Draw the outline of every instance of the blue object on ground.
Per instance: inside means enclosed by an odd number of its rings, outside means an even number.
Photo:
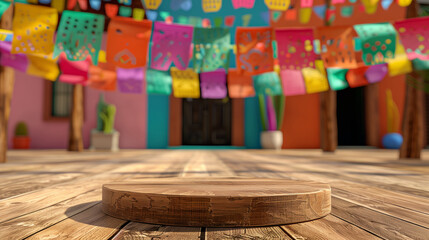
[[[391,133],[387,134],[383,137],[382,142],[383,147],[387,149],[399,149],[401,146],[403,142],[403,138],[401,134],[397,133]]]

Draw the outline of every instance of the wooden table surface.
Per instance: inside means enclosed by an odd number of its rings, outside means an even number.
[[[276,151],[250,150],[220,150],[216,151],[188,150],[177,150],[163,151],[157,150],[123,151],[115,153],[92,152],[70,153],[63,151],[12,151],[8,152],[9,162],[0,166],[0,239],[155,239],[329,239],[429,239],[429,150],[423,153],[423,161],[397,160],[397,151],[363,149],[359,150],[340,150],[333,154],[325,154],[318,150],[298,150]],[[105,215],[100,209],[101,187],[103,183],[133,179],[179,177],[217,178],[233,176],[263,178],[277,178],[311,180],[329,183],[332,189],[332,214],[319,220],[297,224],[257,228],[202,228],[161,226],[125,221]]]

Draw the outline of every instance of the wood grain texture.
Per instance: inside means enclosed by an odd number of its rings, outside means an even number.
[[[232,107],[231,112],[232,113],[231,120],[232,129],[231,138],[231,145],[236,146],[244,146],[244,136],[245,132],[244,127],[245,106],[245,102],[244,99],[229,99],[232,103]]]
[[[321,111],[320,110],[321,118],[321,149],[326,152],[333,152],[337,149],[338,141],[338,132],[337,125],[336,108],[337,110],[336,101],[336,92],[329,89],[328,91],[320,93],[320,97]]]
[[[83,151],[83,136],[82,129],[83,131],[84,113],[84,103],[83,99],[84,91],[83,86],[79,84],[73,85],[73,92],[72,107],[70,120],[69,127],[69,138],[68,151],[75,151],[79,152]]]
[[[0,66],[0,163],[5,163],[7,160],[8,140],[7,131],[8,133],[8,124],[11,107],[11,101],[13,93],[14,83],[14,68]],[[1,29],[11,30],[12,28],[13,4],[10,4],[10,6],[3,14],[1,19],[0,24]]]
[[[224,227],[267,226],[294,223],[317,219],[325,216],[330,213],[330,185],[312,182],[277,179],[241,179],[237,178],[225,179],[199,179],[173,178],[171,179],[151,179],[107,184],[103,185],[103,211],[109,215],[123,219],[148,223],[179,226]]]
[[[258,150],[177,150],[171,151],[161,150],[122,150],[116,153],[96,152],[86,151],[79,153],[56,150],[20,151],[8,151],[8,163],[0,165],[0,192],[6,189],[8,197],[0,200],[0,239],[11,240],[28,238],[37,239],[152,239],[274,239],[427,239],[429,232],[429,150],[422,150],[422,160],[397,160],[397,151],[373,149],[340,149],[328,154],[317,150],[284,150],[280,151]],[[277,226],[238,228],[188,228],[132,222],[113,218],[103,213],[100,207],[102,184],[113,181],[127,181],[154,178],[160,180],[177,176],[185,178],[202,178],[206,179],[238,177],[247,178],[274,178],[308,180],[328,183],[332,189],[332,213],[324,218],[301,223]]]
[[[169,117],[169,146],[181,146],[182,144],[182,99],[176,98],[172,96],[170,96]]]

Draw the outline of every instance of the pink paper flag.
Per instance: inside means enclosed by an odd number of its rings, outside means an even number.
[[[76,84],[87,85],[88,83],[88,76],[89,68],[91,65],[91,59],[87,58],[83,61],[69,61],[66,55],[63,51],[63,53],[61,53],[59,59],[58,64],[61,71],[61,74],[59,78],[60,81],[63,82],[71,84]]]
[[[313,29],[276,29],[276,36],[278,48],[278,54],[279,64],[282,70],[288,69],[292,70],[294,69],[299,70],[308,67],[314,67],[314,62],[317,57],[313,50]]]
[[[22,72],[26,72],[29,64],[27,56],[24,54],[11,54],[11,43],[7,42],[0,42],[0,53],[1,51],[0,60],[0,65],[3,66],[7,66],[15,69]]]
[[[283,91],[285,96],[287,96],[302,95],[306,93],[306,91],[304,79],[301,71],[299,70],[282,70],[280,74],[283,86]]]
[[[144,69],[142,68],[136,68],[128,69],[118,68],[116,69],[117,77],[117,81],[119,90],[123,93],[142,93],[143,89]]]
[[[422,17],[420,18],[412,18],[397,22],[394,25],[396,29],[399,34],[401,41],[405,48],[409,60],[412,60],[418,58],[422,60],[429,60],[429,32],[427,28],[429,24],[429,17]]]
[[[253,8],[255,1],[256,0],[232,0],[232,2],[234,9],[242,8],[246,8],[249,9]]]
[[[332,0],[331,3],[332,5],[344,3],[346,1],[344,0]]]
[[[308,8],[313,6],[313,0],[301,0],[301,8]]]
[[[226,77],[226,73],[224,69],[220,69],[215,71],[209,72],[204,72],[200,74],[200,81],[202,98],[209,99],[222,99],[226,97],[227,96]]]
[[[164,71],[169,69],[172,63],[180,70],[186,70],[189,64],[191,47],[193,36],[193,27],[188,26],[184,26],[173,24],[167,24],[160,22],[155,22],[154,27],[152,42],[151,64],[151,68]]]

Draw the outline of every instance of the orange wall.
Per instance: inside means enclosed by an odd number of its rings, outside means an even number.
[[[401,132],[402,126],[402,119],[405,100],[406,87],[405,82],[405,74],[400,76],[392,77],[388,77],[382,80],[379,84],[379,100],[380,122],[380,137],[379,146],[381,146],[382,137],[387,133],[387,119],[386,98],[386,90],[391,88],[393,98],[399,110],[400,122],[399,129]]]
[[[320,148],[320,109],[319,94],[310,94],[306,95],[286,97],[285,112],[282,129],[284,142],[283,143],[283,148]]]

